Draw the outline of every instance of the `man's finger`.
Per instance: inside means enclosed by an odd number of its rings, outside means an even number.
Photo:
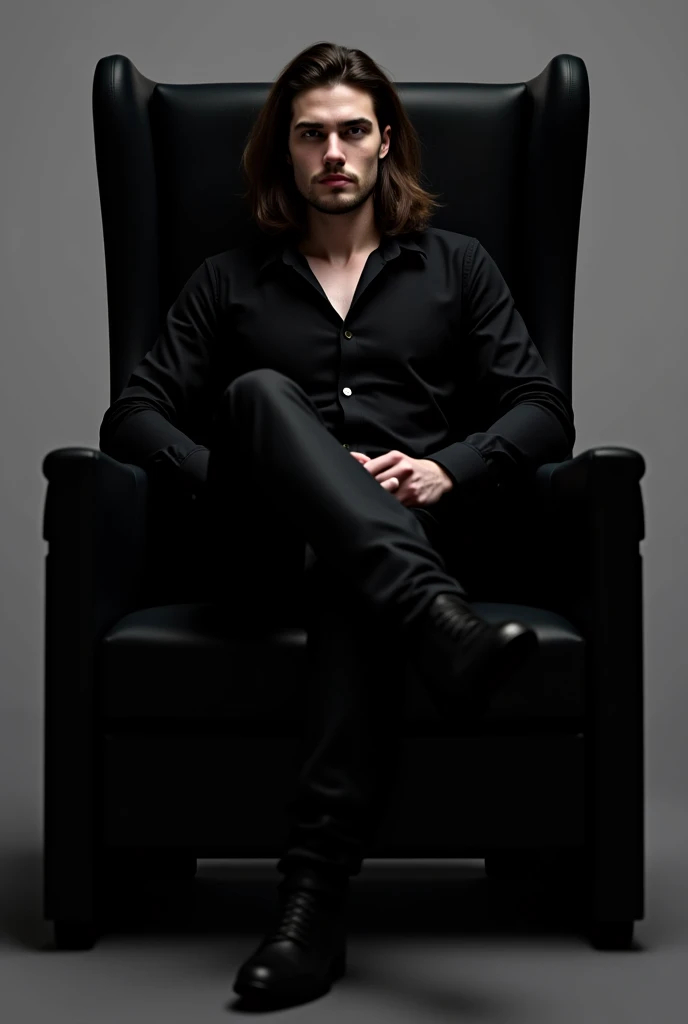
[[[395,451],[389,451],[368,461],[368,468],[372,471],[375,476],[380,472],[390,468],[396,464],[399,460],[399,454]]]

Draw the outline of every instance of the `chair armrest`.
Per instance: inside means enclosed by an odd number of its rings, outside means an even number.
[[[51,451],[44,459],[43,472],[48,481],[42,534],[49,546],[46,562],[46,599],[52,608],[67,609],[70,633],[74,630],[73,616],[78,615],[81,644],[98,641],[116,620],[140,606],[144,583],[147,514],[149,490],[147,471],[135,465],[119,462],[98,450],[83,448],[65,448]]]
[[[68,916],[90,919],[94,912],[94,844],[98,826],[96,799],[98,768],[95,722],[98,714],[97,660],[100,640],[114,622],[136,607],[143,577],[148,497],[148,473],[135,465],[120,463],[96,449],[67,448],[52,451],[43,460],[43,472],[48,481],[42,536],[49,543],[46,558],[44,688],[44,916],[50,920]]]
[[[645,536],[644,513],[640,481],[645,471],[645,461],[637,451],[621,448],[602,447],[588,450],[566,461],[539,466],[532,482],[532,502],[526,502],[534,535],[530,549],[540,553],[536,574],[543,594],[551,595],[561,611],[581,629],[600,624],[611,599],[619,609],[625,604],[629,607],[640,600],[637,582],[629,578],[639,567],[639,543]],[[622,594],[623,586],[631,587]]]
[[[546,501],[551,511],[564,507],[586,518],[588,527],[597,524],[601,514],[623,512],[626,524],[638,541],[645,538],[645,528],[642,496],[639,484],[645,472],[645,462],[641,454],[630,449],[615,447],[593,448],[560,463],[547,463],[537,469],[534,479],[535,494]]]
[[[645,461],[637,451],[619,448],[597,448],[585,452],[565,462],[540,466],[535,475],[536,506],[549,519],[552,542],[547,552],[550,573],[559,573],[561,588],[571,588],[575,595],[569,601],[569,618],[578,626],[586,642],[586,686],[585,693],[587,778],[586,829],[592,862],[612,880],[594,892],[595,915],[600,919],[620,920],[628,913],[629,897],[636,906],[632,917],[641,918],[644,913],[644,671],[643,562],[639,543],[646,536],[640,481],[645,471]]]

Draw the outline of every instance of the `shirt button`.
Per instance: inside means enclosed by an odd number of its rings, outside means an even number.
[[[352,332],[350,330],[346,330],[344,333],[345,337],[349,340],[352,336]]]
[[[342,446],[347,449],[349,449],[351,445],[344,443]]]
[[[352,392],[351,388],[347,387],[343,388],[343,393],[348,396],[349,396],[353,393]]]

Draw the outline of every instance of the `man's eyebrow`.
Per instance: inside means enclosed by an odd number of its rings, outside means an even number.
[[[360,117],[349,120],[336,122],[338,128],[363,124],[371,128],[373,127],[371,120],[365,117]],[[293,130],[296,130],[302,127],[309,128],[321,128],[325,127],[323,122],[308,121],[302,120],[295,125]]]

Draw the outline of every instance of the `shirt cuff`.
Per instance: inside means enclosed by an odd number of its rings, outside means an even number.
[[[468,498],[480,496],[495,489],[495,483],[487,464],[477,449],[464,442],[455,442],[445,448],[424,456],[422,458],[438,463],[449,475],[453,479],[454,486],[449,494],[456,493]]]
[[[187,456],[181,464],[180,469],[186,487],[196,495],[203,494],[206,488],[210,448],[200,447]]]

